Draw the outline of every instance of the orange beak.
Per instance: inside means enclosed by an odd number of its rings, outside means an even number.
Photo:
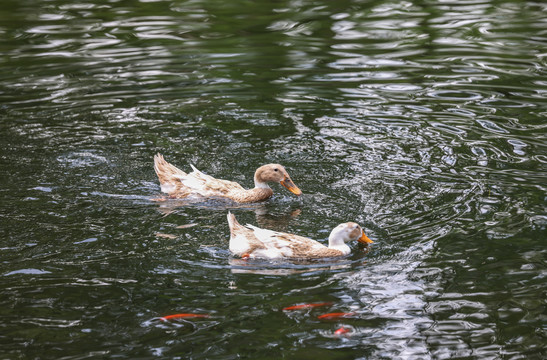
[[[365,244],[369,244],[374,242],[366,236],[364,232],[363,232],[362,236],[358,239],[359,242]]]
[[[286,188],[291,192],[296,195],[299,196],[303,193],[302,192],[292,181],[289,177],[285,177],[284,179],[280,181],[280,184]]]

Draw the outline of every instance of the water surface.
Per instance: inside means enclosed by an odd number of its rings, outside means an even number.
[[[545,209],[547,85],[545,4],[529,1],[197,1],[7,1],[0,10],[0,229],[0,358],[185,358],[208,359],[262,358],[405,359],[537,359],[545,357],[546,223]],[[251,186],[254,169],[267,162],[282,163],[305,194],[300,199],[274,184],[275,197],[264,203],[233,207],[205,204],[182,206],[174,202],[151,202],[160,192],[151,161],[157,151],[186,171],[191,163],[208,174]],[[229,208],[241,222],[312,237],[325,242],[331,229],[340,222],[357,221],[375,242],[369,250],[354,244],[348,258],[320,262],[242,261],[229,255],[226,215]],[[207,314],[211,317],[163,322],[159,317],[177,313]],[[327,312],[355,312],[353,318],[325,321],[316,317]],[[283,312],[288,305],[331,302],[330,306]],[[333,333],[343,325],[351,331],[343,337]]]

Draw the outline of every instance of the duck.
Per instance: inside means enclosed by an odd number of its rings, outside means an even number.
[[[345,242],[355,240],[367,245],[373,243],[365,234],[362,228],[356,222],[351,222],[343,223],[337,226],[331,231],[328,242],[328,247],[312,239],[297,235],[264,229],[248,224],[244,226],[240,224],[232,213],[229,211],[227,216],[230,233],[229,249],[231,253],[244,259],[253,258],[278,259],[315,259],[337,257],[349,255],[352,249]]]
[[[294,184],[285,168],[279,164],[269,164],[261,166],[255,171],[254,178],[255,187],[251,189],[246,189],[236,182],[227,180],[217,179],[209,175],[205,174],[190,164],[193,171],[189,173],[183,171],[166,161],[162,155],[158,153],[154,157],[154,168],[159,180],[162,192],[168,194],[168,199],[196,199],[200,200],[215,199],[226,199],[231,200],[237,203],[247,203],[263,201],[271,197],[273,192],[268,183],[275,182],[279,183],[291,192],[297,196],[302,195],[302,191]]]

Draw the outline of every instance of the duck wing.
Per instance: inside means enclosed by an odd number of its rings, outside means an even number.
[[[191,164],[193,171],[186,176],[182,181],[184,185],[203,196],[225,196],[233,192],[242,192],[246,190],[241,185],[236,182],[215,178],[200,171]]]
[[[231,192],[246,191],[243,187],[235,182],[225,180],[217,179],[211,176],[204,174],[192,165],[191,166],[193,170],[191,173],[186,173],[175,166],[167,162],[161,154],[154,155],[154,168],[160,182],[162,192],[181,198],[193,195],[208,197],[213,196],[225,196]]]
[[[249,229],[253,230],[255,237],[264,245],[265,249],[261,249],[257,255],[260,256],[272,258],[281,257],[298,258],[317,257],[317,254],[329,249],[322,244],[314,240],[304,237],[292,234],[280,232],[259,228],[252,225],[246,225]]]

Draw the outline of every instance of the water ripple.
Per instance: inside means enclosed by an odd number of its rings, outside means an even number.
[[[545,5],[538,2],[493,1],[387,2],[340,4],[332,2],[160,2],[71,2],[55,0],[37,4],[8,0],[0,14],[2,57],[0,61],[0,182],[0,224],[4,234],[1,252],[3,338],[1,354],[6,357],[141,357],[252,358],[323,356],[333,349],[347,358],[533,358],[543,352],[542,296],[545,289],[545,142],[546,58]],[[299,200],[281,192],[264,204],[232,208],[245,222],[325,240],[332,226],[344,221],[358,221],[375,241],[368,253],[355,246],[351,257],[325,263],[247,262],[229,256],[225,205],[149,202],[160,192],[150,161],[159,150],[185,169],[191,162],[207,173],[251,186],[253,171],[265,162],[282,162],[305,193]],[[162,323],[158,317],[181,312],[211,313],[210,320]],[[286,313],[284,306],[313,302],[332,302],[328,308]],[[332,322],[318,319],[323,312],[355,312],[355,317]],[[342,325],[350,329],[346,337],[334,335]]]

